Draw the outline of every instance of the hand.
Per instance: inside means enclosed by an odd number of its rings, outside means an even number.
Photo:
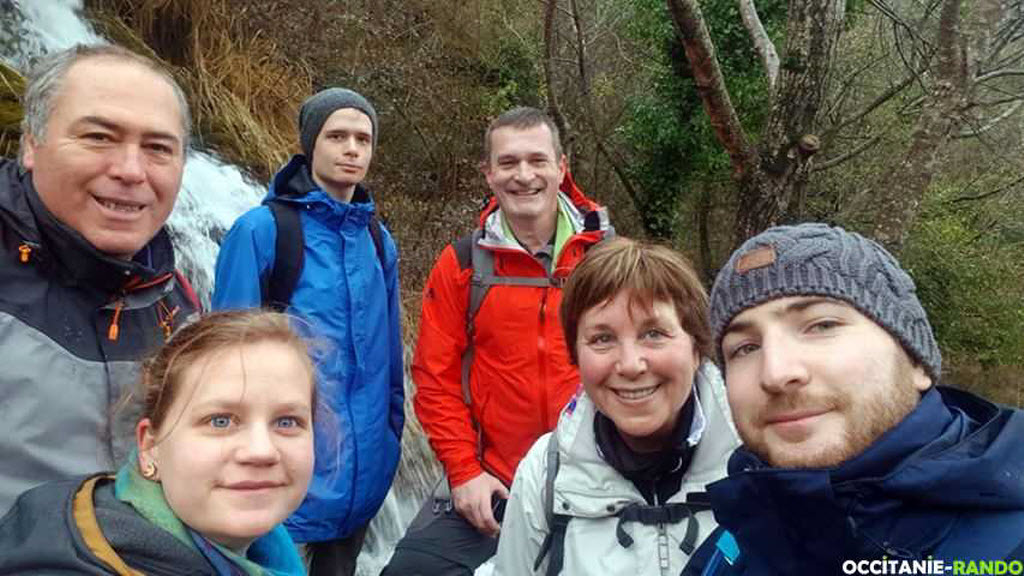
[[[509,494],[508,490],[498,479],[486,472],[482,472],[481,474],[466,482],[451,489],[452,500],[456,511],[468,521],[480,532],[489,536],[496,536],[500,530],[500,526],[495,519],[492,512],[492,496],[495,492],[502,498],[508,498]]]

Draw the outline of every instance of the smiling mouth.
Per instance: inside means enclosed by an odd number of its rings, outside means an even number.
[[[136,203],[129,203],[96,197],[94,197],[97,203],[106,208],[112,211],[129,214],[140,212],[145,208],[145,205]]]
[[[654,394],[660,386],[659,384],[653,386],[644,388],[624,390],[626,389],[616,389],[612,388],[611,391],[618,397],[624,400],[633,401],[644,399]]]
[[[815,418],[828,412],[828,410],[818,409],[813,410],[808,410],[783,414],[770,417],[766,421],[768,425],[778,425],[795,424]]]

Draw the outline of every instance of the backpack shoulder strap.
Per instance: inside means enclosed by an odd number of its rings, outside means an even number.
[[[464,403],[467,407],[471,406],[470,382],[470,371],[474,357],[474,338],[475,334],[474,321],[476,315],[489,288],[479,281],[481,273],[486,272],[488,276],[493,276],[493,255],[487,250],[480,247],[478,243],[483,233],[482,229],[477,228],[473,232],[462,237],[456,242],[454,247],[461,269],[468,269],[472,270],[465,321],[466,325],[467,345],[462,355],[461,376],[461,384]],[[479,429],[478,423],[474,419],[473,424],[474,428]],[[478,444],[478,453],[482,447]],[[481,270],[488,267],[490,270]]]
[[[382,271],[383,271],[386,261],[386,256],[383,241],[382,227],[379,219],[375,213],[369,218],[368,227]]]
[[[568,523],[572,516],[555,514],[554,491],[554,485],[560,465],[559,443],[556,431],[552,431],[546,450],[546,460],[544,490],[543,495],[544,509],[549,531],[542,543],[534,564],[534,572],[538,570],[545,557],[550,555],[546,572],[546,576],[557,576],[562,570],[564,558],[564,544]]]
[[[263,292],[263,304],[280,311],[287,308],[298,282],[304,263],[304,238],[298,209],[290,203],[274,200],[268,204],[274,218],[276,229],[275,258],[266,288]]]
[[[202,304],[193,287],[185,275],[178,270],[174,271],[175,280],[178,286],[180,286],[190,304],[193,306],[196,313],[202,313],[203,311]]]

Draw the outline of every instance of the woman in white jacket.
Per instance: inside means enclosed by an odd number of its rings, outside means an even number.
[[[680,575],[703,540],[716,529],[716,522],[702,497],[705,485],[725,476],[728,456],[739,443],[731,422],[720,373],[708,359],[711,353],[707,296],[696,273],[684,258],[670,249],[618,238],[593,248],[565,285],[561,311],[562,324],[573,361],[578,365],[584,391],[565,408],[555,430],[537,441],[517,470],[493,563],[495,574],[521,576],[526,574]]]

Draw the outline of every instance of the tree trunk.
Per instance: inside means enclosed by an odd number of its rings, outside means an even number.
[[[968,86],[961,49],[960,14],[962,0],[944,0],[936,43],[938,47],[938,61],[936,71],[936,81],[924,103],[912,137],[912,142],[903,160],[884,173],[874,188],[885,193],[876,193],[873,198],[877,212],[873,236],[893,252],[899,253],[915,220],[925,193],[930,184],[943,146],[949,139],[959,111],[964,104]]]

